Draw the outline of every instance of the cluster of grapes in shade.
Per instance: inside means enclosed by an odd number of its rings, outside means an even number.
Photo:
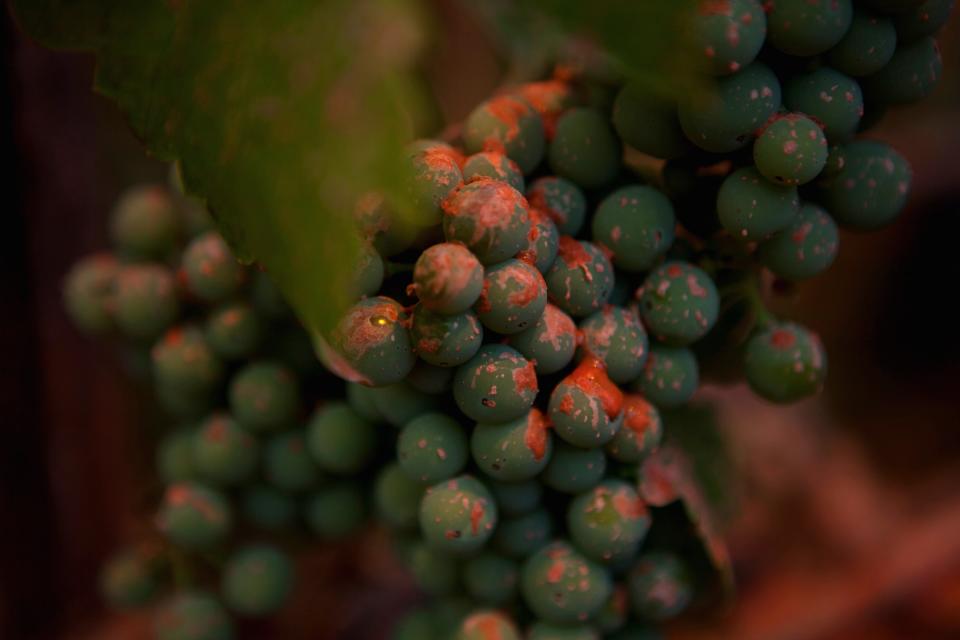
[[[691,40],[712,89],[670,101],[636,83],[562,70],[551,80],[508,87],[474,109],[451,137],[409,145],[410,194],[419,216],[412,223],[374,193],[360,201],[355,218],[368,247],[357,275],[359,297],[334,330],[316,342],[323,364],[349,382],[350,403],[361,415],[378,393],[417,394],[427,407],[456,407],[441,413],[424,409],[405,422],[384,414],[400,427],[394,481],[410,487],[389,506],[388,522],[412,536],[407,558],[423,589],[440,596],[464,592],[479,609],[461,625],[458,638],[519,637],[518,627],[530,638],[650,638],[652,626],[681,613],[695,600],[696,587],[680,556],[646,542],[652,514],[636,484],[637,469],[661,442],[663,416],[691,400],[703,378],[744,379],[758,395],[774,403],[791,403],[818,393],[828,372],[825,349],[813,330],[769,313],[764,302],[774,291],[826,271],[838,253],[839,229],[874,230],[892,222],[907,202],[912,173],[906,159],[887,144],[861,137],[888,109],[929,95],[942,71],[934,34],[946,21],[953,2],[905,0],[709,0],[691,17]],[[427,637],[432,614],[418,610],[400,627],[399,638]]]
[[[343,401],[343,384],[324,370],[314,355],[312,342],[265,273],[240,265],[200,203],[160,184],[131,187],[117,202],[109,226],[114,251],[88,256],[74,265],[65,280],[63,301],[74,323],[88,334],[117,339],[126,352],[126,360],[158,406],[154,472],[161,484],[149,525],[104,564],[100,586],[106,602],[120,609],[153,606],[157,640],[227,640],[237,635],[237,621],[272,615],[286,603],[295,586],[294,547],[343,538],[356,532],[367,521],[370,482],[363,475],[377,468],[378,443],[385,440],[372,425],[355,420]]]

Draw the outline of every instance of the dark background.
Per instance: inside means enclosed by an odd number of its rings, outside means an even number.
[[[829,350],[831,371],[826,396],[787,410],[765,405],[740,388],[704,391],[718,400],[740,473],[741,509],[728,534],[740,576],[740,604],[717,620],[677,627],[674,637],[747,639],[960,638],[960,265],[960,51],[956,13],[942,40],[946,73],[936,93],[924,103],[889,115],[871,136],[894,143],[914,165],[915,183],[909,208],[895,224],[877,234],[843,234],[839,259],[825,277],[815,278],[775,307],[820,330]],[[106,614],[94,589],[97,566],[111,550],[143,528],[150,456],[141,399],[126,379],[120,354],[73,331],[61,308],[60,280],[78,257],[106,247],[106,220],[115,194],[134,181],[165,180],[166,168],[147,158],[113,106],[90,91],[93,63],[90,56],[47,52],[18,33],[2,10],[3,47],[2,150],[6,165],[0,277],[0,638],[138,638],[144,635],[144,618]],[[358,622],[375,602],[382,613],[378,630],[411,598],[408,584],[385,556],[383,541],[376,537],[305,560],[327,579],[281,622],[276,637],[292,637],[295,629],[311,629],[311,637],[331,637]],[[497,61],[478,26],[448,3],[441,3],[440,49],[427,73],[445,119],[457,121],[497,84]],[[334,622],[315,619],[318,597],[323,609],[342,612]]]

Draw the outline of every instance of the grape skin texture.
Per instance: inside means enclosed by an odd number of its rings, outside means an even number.
[[[839,71],[854,77],[867,76],[880,70],[892,57],[897,44],[897,31],[891,18],[855,8],[852,24],[846,35],[830,52],[828,58],[830,64]]]
[[[549,464],[541,477],[545,485],[553,489],[564,493],[575,494],[586,491],[598,484],[605,474],[607,465],[606,458],[602,448],[582,449],[562,443],[557,443]]]
[[[401,468],[412,478],[424,484],[433,484],[453,477],[462,471],[468,460],[468,446],[467,437],[462,426],[453,419],[441,413],[429,413],[420,416],[408,423],[400,432],[397,444],[397,459]]]
[[[515,419],[526,413],[532,405],[538,391],[536,376],[533,365],[518,352],[510,347],[492,344],[483,346],[474,358],[458,368],[454,376],[453,395],[460,410],[469,417],[479,422],[499,423]]]
[[[645,370],[632,386],[659,408],[675,408],[683,405],[691,398],[699,386],[699,369],[695,355],[689,349],[652,343]]]
[[[656,189],[645,185],[633,185],[615,190],[600,203],[592,220],[593,242],[609,249],[613,254],[613,264],[626,272],[640,272],[649,270],[660,257],[665,254],[673,243],[676,222],[673,207],[669,199]]]
[[[318,408],[311,418],[307,426],[307,443],[310,453],[320,469],[333,474],[352,474],[360,472],[372,458],[376,445],[376,432],[374,426],[358,415],[344,402],[334,402]]]
[[[560,234],[574,236],[578,234],[585,222],[587,205],[585,197],[581,189],[574,183],[564,178],[557,176],[547,176],[536,179],[529,187],[526,194],[531,207],[545,212],[556,224]]]
[[[609,123],[599,112],[586,108],[572,108],[559,118],[555,135],[548,149],[549,164],[554,173],[570,180],[583,188],[595,188],[600,187],[612,181],[619,171],[621,148],[619,140],[612,130]]]
[[[753,145],[753,155],[757,170],[766,178],[776,184],[794,186],[808,183],[819,175],[826,163],[828,154],[827,140],[819,126],[809,118],[801,114],[784,114],[769,124]]]
[[[658,339],[680,345],[692,343],[705,335],[716,322],[719,312],[719,296],[715,285],[710,277],[700,268],[686,262],[670,261],[650,273],[644,283],[640,297],[640,313],[645,326]]]
[[[545,144],[545,134],[541,117],[527,102],[517,96],[503,95],[491,99],[475,108],[468,116],[464,124],[464,141],[468,152],[475,153],[485,150],[495,150],[502,151],[515,162],[524,173],[529,173],[538,165],[544,154]]]
[[[528,414],[510,422],[495,424],[477,424],[473,431],[470,442],[470,447],[473,459],[479,468],[490,477],[503,482],[518,482],[531,479],[541,472],[549,462],[553,447],[553,440],[549,430],[549,426],[539,409],[532,409]]]
[[[632,607],[635,614],[643,619],[661,621],[674,617],[689,607],[693,594],[689,576],[686,568],[678,557],[671,553],[659,551],[650,551],[639,557],[628,579],[628,586]]]
[[[872,230],[890,223],[899,213],[905,204],[909,193],[912,176],[910,167],[905,158],[886,144],[869,140],[859,140],[835,149],[829,162],[839,168],[824,177],[820,185],[823,203],[840,225],[860,230]]]
[[[825,210],[813,204],[806,204],[801,207],[799,214],[791,224],[760,245],[758,254],[760,261],[778,276],[790,280],[800,280],[814,276],[826,270],[832,263],[837,254],[839,241],[837,225]]]
[[[458,555],[470,554],[482,548],[493,533],[498,520],[496,503],[486,487],[472,476],[464,475],[430,487],[421,501],[419,517],[420,528],[428,545],[437,550]]]
[[[632,559],[650,527],[651,519],[648,510],[634,488],[628,483],[617,480],[606,480],[588,492],[578,495],[570,502],[567,512],[567,528],[572,541],[581,552],[597,562],[619,564]]]
[[[712,75],[727,75],[736,72],[753,61],[763,46],[767,33],[767,18],[764,8],[758,0],[730,0],[722,3],[702,2],[694,19],[696,52],[704,57],[702,61]]]
[[[834,0],[819,2],[811,2],[807,0],[776,0],[771,6],[768,16],[768,40],[770,45],[785,53],[796,56],[813,56],[828,50],[839,42],[848,31],[853,17],[852,0]]]
[[[803,113],[817,121],[823,128],[824,132],[831,144],[843,141],[853,136],[857,130],[864,112],[864,101],[862,89],[856,80],[836,70],[824,66],[810,73],[793,76],[784,88],[784,104],[790,111]]]
[[[176,544],[186,549],[196,550],[208,549],[225,538],[231,527],[233,518],[229,505],[224,495],[213,489],[197,483],[178,483],[167,486],[157,519],[159,529]]]
[[[819,391],[827,372],[826,354],[818,337],[803,327],[794,323],[784,323],[771,326],[751,338],[746,347],[745,370],[747,381],[757,394],[773,402],[782,403],[794,402]]]
[[[524,563],[521,572],[521,591],[526,603],[536,616],[547,622],[562,624],[586,621],[600,609],[609,596],[612,587],[610,577],[606,570],[583,556],[572,546],[564,542],[556,542],[537,552]]]

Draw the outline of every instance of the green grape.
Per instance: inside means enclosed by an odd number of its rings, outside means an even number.
[[[358,298],[376,295],[380,289],[385,276],[385,265],[382,257],[373,247],[367,244],[361,244],[360,253],[352,272],[353,288],[353,295]]]
[[[855,7],[851,26],[844,37],[828,54],[828,61],[831,66],[841,72],[854,77],[867,76],[880,70],[892,57],[897,44],[897,33],[892,19]]]
[[[472,252],[479,261],[485,265],[495,264],[512,257],[525,247],[530,227],[529,204],[522,194],[506,183],[490,179],[480,178],[458,189],[444,202],[443,230],[447,242],[459,242]],[[459,274],[457,278],[466,278],[468,274]]]
[[[393,299],[383,296],[378,296],[363,300],[354,305],[339,322],[331,337],[331,345],[333,349],[321,350],[321,358],[331,371],[352,382],[360,382],[369,386],[380,386],[392,384],[403,380],[412,368],[416,360],[412,347],[403,307]]]
[[[428,545],[438,550],[460,555],[472,554],[484,546],[492,534],[498,519],[496,503],[487,488],[472,476],[462,475],[428,488],[420,504],[419,522],[422,533]]]
[[[640,394],[626,394],[623,403],[623,423],[612,440],[606,446],[605,452],[613,459],[626,464],[636,464],[648,457],[660,444],[663,432],[662,420],[658,409]]]
[[[759,0],[729,0],[725,2],[715,2],[707,0],[699,3],[698,11],[694,17],[694,42],[697,53],[704,56],[703,63],[711,74],[720,76],[734,73],[753,62],[763,45],[767,34],[767,18],[763,6]]]
[[[890,146],[880,142],[868,140],[859,140],[834,149],[829,162],[838,169],[825,176],[820,185],[822,192],[822,203],[840,225],[859,230],[873,230],[890,223],[904,207],[909,193],[912,177],[910,166],[906,159]]]
[[[836,0],[812,2],[808,0],[778,0],[769,5],[767,20],[768,24],[767,38],[771,46],[792,56],[813,56],[824,52],[840,42],[850,27],[853,15],[852,0]]]
[[[955,0],[922,0],[907,10],[893,16],[898,44],[907,44],[927,36],[931,36],[945,26],[949,19]]]
[[[128,189],[120,196],[113,211],[110,223],[110,235],[117,252],[123,257],[135,260],[147,260],[162,259],[170,255],[175,248],[181,233],[180,219],[173,201],[165,188],[155,185],[138,185]]]
[[[375,404],[374,398],[377,394],[377,390],[354,382],[348,382],[346,386],[346,399],[351,408],[361,417],[370,422],[381,422],[383,418],[380,413]]]
[[[454,376],[453,393],[457,405],[464,414],[477,422],[494,423],[510,421],[527,413],[535,400],[538,390],[537,377],[532,363],[513,348],[502,345],[484,345],[472,359],[458,368]]]
[[[578,549],[591,559],[605,563],[618,564],[632,559],[650,528],[651,518],[646,506],[634,488],[628,483],[618,480],[606,480],[589,491],[575,496],[569,503],[566,520],[568,533]]]
[[[754,167],[744,167],[730,174],[723,182],[717,196],[717,211],[720,222],[727,231],[735,237],[745,242],[761,240],[786,227],[796,218],[799,207],[799,195],[795,186],[781,186],[767,179]],[[781,180],[787,180],[786,176],[777,174]]]
[[[441,220],[443,201],[464,182],[458,160],[458,153],[446,144],[428,140],[412,144],[408,150],[408,155],[412,174],[410,180],[413,202],[418,216],[417,223],[423,226],[432,226]]]
[[[232,554],[225,565],[221,581],[221,594],[224,601],[230,609],[244,616],[258,617],[273,614],[283,606],[294,586],[294,566],[287,554],[272,546],[260,545],[243,547]]]
[[[755,62],[734,74],[717,80],[714,93],[708,100],[700,95],[690,95],[679,102],[679,119],[684,132],[691,142],[704,150],[715,153],[726,153],[745,147],[750,141],[755,131],[762,127],[781,106],[781,90],[779,81],[770,69],[761,63]]]
[[[521,332],[509,336],[508,343],[535,364],[537,374],[550,374],[561,370],[571,362],[575,354],[577,337],[577,328],[573,320],[565,313],[557,307],[548,303],[541,316],[534,325]]]
[[[464,124],[463,137],[468,153],[493,150],[504,153],[517,164],[524,174],[528,174],[539,164],[544,155],[545,137],[542,118],[524,99],[511,95],[501,95],[492,98],[476,107],[468,116]]]
[[[416,261],[413,274],[413,289],[424,307],[439,314],[454,315],[466,312],[473,306],[482,291],[484,270],[477,257],[461,244],[447,242],[434,245],[426,249]]]
[[[465,182],[470,182],[479,177],[484,177],[505,182],[520,192],[524,192],[524,176],[517,163],[502,153],[494,151],[481,151],[468,157],[463,167],[463,178]]]
[[[531,228],[528,234],[527,243],[524,249],[519,252],[518,258],[523,261],[535,266],[540,273],[546,273],[552,265],[558,253],[559,233],[556,225],[548,214],[531,206],[530,211]]]
[[[477,424],[472,433],[470,444],[470,448],[474,462],[487,475],[502,482],[518,482],[531,479],[542,471],[550,460],[552,449],[552,437],[549,431],[549,424],[540,409],[533,408],[526,415],[506,423],[488,424]]]
[[[123,334],[130,338],[142,340],[152,340],[161,335],[178,317],[180,310],[174,274],[167,268],[158,264],[131,264],[120,267],[116,274],[114,282],[113,305],[113,319]]]
[[[942,76],[943,62],[937,41],[932,37],[926,37],[908,44],[899,45],[889,62],[878,72],[864,80],[864,89],[871,101],[894,105],[913,103],[923,99],[931,93]]]
[[[206,321],[205,330],[207,341],[216,355],[226,361],[238,360],[250,357],[259,346],[263,334],[264,328],[261,320],[252,306],[244,302],[234,302],[225,304],[211,312]]]
[[[397,428],[401,428],[417,417],[435,410],[437,406],[437,399],[416,389],[406,382],[374,389],[374,402],[384,421]]]
[[[101,595],[111,607],[119,609],[136,608],[149,603],[159,591],[158,569],[155,557],[142,548],[132,547],[114,553],[101,568],[99,576],[99,586]]]
[[[417,231],[416,227],[396,215],[380,193],[371,191],[362,195],[356,202],[353,214],[355,225],[362,239],[370,244],[383,256],[393,256],[400,253],[409,248],[414,241]]]
[[[244,519],[259,529],[271,531],[281,531],[290,527],[294,522],[297,516],[297,506],[292,497],[288,494],[263,484],[255,484],[244,489],[241,499],[241,511]]]
[[[539,506],[542,500],[542,487],[539,481],[535,479],[521,482],[505,482],[489,481],[488,486],[496,501],[501,514],[512,517],[521,515],[531,512]]]
[[[483,339],[483,328],[476,314],[472,310],[454,315],[443,315],[431,311],[420,303],[413,310],[410,334],[415,352],[424,362],[441,367],[455,367],[471,359],[480,347]]]
[[[320,469],[333,474],[355,474],[365,468],[375,452],[377,434],[373,425],[361,417],[346,402],[330,402],[317,408],[311,417],[306,428],[307,445],[310,453]]]
[[[304,518],[309,529],[322,538],[327,539],[343,539],[354,533],[363,525],[366,515],[366,511],[363,494],[356,483],[341,483],[319,489],[308,496],[304,505]]]
[[[373,496],[375,511],[379,520],[391,528],[399,530],[415,530],[418,524],[419,504],[424,491],[423,486],[410,477],[397,463],[391,463],[382,468],[375,481]]]
[[[233,622],[218,600],[208,593],[201,591],[184,591],[176,593],[161,605],[155,614],[153,627],[155,640],[233,640],[236,636]]]
[[[549,145],[548,157],[551,170],[558,175],[568,179],[583,188],[591,189],[603,186],[614,180],[619,172],[622,152],[619,140],[611,128],[607,119],[598,111],[588,108],[577,107],[566,111],[557,122],[555,134]]]
[[[297,430],[270,436],[264,443],[263,452],[264,475],[272,486],[283,491],[292,492],[305,490],[314,486],[320,479],[320,474],[309,452],[304,430]]]
[[[166,483],[180,482],[193,479],[197,474],[193,458],[194,428],[187,427],[165,434],[156,449],[156,467],[159,478]]]
[[[662,551],[650,551],[641,555],[637,560],[628,578],[628,587],[631,604],[634,614],[642,619],[660,621],[674,617],[684,611],[689,605],[693,597],[693,590],[687,568],[677,556],[671,553]]]
[[[615,190],[600,203],[592,220],[593,241],[600,246],[605,247],[611,251],[613,264],[620,269],[630,272],[648,271],[664,255],[673,243],[676,222],[673,207],[669,199],[655,188],[643,185],[632,185]]]
[[[294,373],[287,368],[277,363],[265,361],[252,361],[235,374],[229,384],[229,399],[231,411],[241,425],[253,431],[266,431],[290,425],[297,415],[300,408],[299,383]]]
[[[238,484],[250,478],[256,470],[259,457],[259,445],[255,438],[239,426],[228,413],[216,413],[202,423],[194,435],[193,440],[192,462],[195,469],[203,479],[217,486],[229,486]]]
[[[597,628],[607,637],[611,634],[622,629],[626,626],[629,615],[629,600],[626,588],[623,583],[618,582],[614,584],[610,596],[602,608],[594,618],[593,621]]]
[[[464,562],[463,580],[467,593],[473,598],[486,605],[501,606],[509,604],[516,598],[519,569],[516,562],[493,552],[486,551]]]
[[[549,300],[563,311],[576,318],[584,317],[601,308],[606,304],[613,290],[614,278],[614,270],[610,261],[600,248],[589,242],[576,240],[568,236],[560,236],[558,256],[545,276]]]
[[[174,327],[167,331],[161,340],[152,347],[151,354],[154,376],[158,385],[178,394],[194,397],[207,396],[220,384],[223,373],[223,364],[213,353],[200,329],[196,327],[187,325]]]
[[[68,314],[75,325],[84,332],[93,335],[102,335],[113,329],[113,304],[117,276],[120,268],[115,257],[104,252],[85,257],[72,266],[64,281],[63,290],[64,303]]]
[[[419,416],[408,423],[400,432],[397,443],[397,459],[400,466],[409,477],[425,484],[433,484],[451,478],[461,472],[466,465],[469,453],[468,441],[464,428],[453,419],[441,413],[428,413]]]
[[[793,76],[784,88],[784,105],[791,111],[803,113],[818,123],[831,143],[840,142],[853,136],[857,130],[864,112],[863,92],[856,80],[831,68],[824,66],[812,72]]]
[[[674,347],[653,343],[650,348],[650,354],[642,374],[633,384],[634,390],[643,394],[648,400],[661,409],[674,408],[684,405],[693,395],[699,386],[699,369],[696,357],[691,350],[681,347]]]
[[[232,513],[225,496],[218,491],[198,483],[184,482],[169,485],[166,489],[157,518],[157,525],[160,531],[174,543],[188,550],[199,550],[208,549],[222,541],[228,533],[232,525]]]
[[[429,595],[434,596],[446,595],[457,592],[460,588],[461,566],[458,559],[422,543],[417,543],[412,550],[409,561],[409,568],[415,582],[420,589]]]
[[[642,370],[648,353],[648,338],[640,319],[633,310],[612,306],[608,306],[583,320],[580,324],[582,339],[581,348],[583,353],[590,354],[603,361],[608,376],[613,382],[623,384],[636,378]]]
[[[793,323],[780,323],[768,327],[751,338],[747,343],[744,363],[747,381],[755,392],[768,400],[779,403],[789,403],[817,393],[822,386],[827,372],[826,354],[819,337],[800,325]]]
[[[611,440],[620,426],[619,417],[621,411],[622,391],[607,377],[604,364],[592,355],[582,361],[574,371],[555,386],[548,404],[549,418],[558,437],[575,446],[587,449],[600,446]]]
[[[607,464],[605,455],[602,448],[580,449],[558,441],[548,465],[541,477],[546,486],[562,493],[575,494],[589,490],[598,484],[604,476]]]
[[[837,255],[839,239],[837,225],[825,210],[813,204],[804,204],[795,220],[786,228],[761,243],[757,254],[760,261],[776,275],[787,280],[799,280],[811,277],[825,271],[832,263]]]
[[[680,126],[675,104],[651,93],[646,85],[638,82],[629,82],[618,93],[612,106],[612,123],[617,133],[625,144],[643,153],[659,158],[672,159],[683,155],[691,148]],[[563,232],[575,236],[576,229],[571,232]]]
[[[542,315],[547,302],[547,287],[543,277],[535,266],[519,260],[507,260],[486,270],[482,293],[474,308],[480,320],[488,329],[503,334],[512,334],[517,333],[533,325]]]
[[[493,547],[499,552],[508,557],[515,559],[523,559],[535,553],[549,542],[553,534],[553,522],[549,513],[543,508],[539,508],[523,515],[502,520],[498,525],[493,540]]]
[[[414,609],[403,616],[396,624],[393,629],[390,640],[438,640],[437,632],[433,615],[428,609]]]
[[[526,638],[529,640],[601,640],[601,637],[597,630],[592,627],[583,625],[572,626],[558,625],[542,622],[537,622],[529,627]]]
[[[457,633],[453,636],[453,640],[521,640],[521,636],[514,623],[506,614],[498,611],[479,611],[473,613],[463,621]]]
[[[540,550],[525,562],[521,571],[521,591],[527,605],[536,616],[547,622],[560,624],[584,622],[599,611],[610,594],[612,586],[610,577],[606,569],[583,556],[568,543],[559,541]]]
[[[770,123],[759,136],[753,145],[753,159],[760,174],[776,184],[792,186],[805,184],[813,180],[824,168],[828,154],[827,140],[818,124],[804,115],[790,113],[779,116]]]
[[[244,281],[244,270],[222,236],[213,230],[195,238],[188,244],[182,255],[181,266],[189,291],[203,302],[216,303],[224,301],[236,293]]]
[[[560,234],[574,236],[578,234],[582,227],[586,217],[587,204],[584,194],[576,184],[564,178],[557,176],[544,176],[534,181],[529,187],[526,194],[531,208],[545,212],[555,223]]]
[[[258,314],[268,319],[274,320],[286,317],[291,314],[291,310],[281,291],[266,272],[253,269],[250,290],[250,302]]]
[[[710,277],[701,269],[691,264],[678,261],[672,261],[664,264],[649,274],[644,283],[639,297],[641,317],[649,332],[661,340],[676,344],[689,344],[703,337],[715,325],[719,312],[719,296],[715,285]]]

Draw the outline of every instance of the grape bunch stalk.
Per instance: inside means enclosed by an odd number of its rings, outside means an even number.
[[[382,392],[420,408],[402,420],[391,414],[367,416],[399,426],[393,482],[408,482],[403,501],[381,504],[384,519],[405,540],[404,555],[422,589],[441,600],[460,597],[476,610],[458,628],[459,638],[541,638],[654,638],[654,627],[696,604],[699,584],[684,554],[649,533],[658,520],[644,496],[640,470],[663,440],[666,416],[689,403],[703,379],[728,382],[744,378],[756,394],[773,403],[793,403],[821,391],[828,371],[826,350],[814,330],[768,311],[770,296],[827,270],[839,251],[839,230],[870,231],[892,223],[907,202],[912,175],[906,159],[887,144],[863,136],[889,109],[929,95],[943,71],[935,36],[954,4],[948,0],[774,0],[703,0],[689,19],[691,56],[698,61],[711,90],[668,99],[639,80],[564,65],[548,80],[506,87],[474,109],[448,139],[413,142],[406,151],[415,221],[379,194],[368,194],[356,207],[358,228],[378,266],[375,273],[358,265],[365,293],[330,333],[315,338],[322,361],[345,380],[353,409],[362,414]],[[413,613],[399,628],[398,638],[446,637],[444,605]]]
[[[184,199],[157,188],[134,189],[120,200],[111,229],[116,252],[81,261],[67,277],[64,302],[78,326],[92,333],[116,335],[150,360],[147,374],[171,428],[158,447],[158,472],[165,485],[151,535],[107,563],[104,594],[119,607],[145,604],[160,594],[155,633],[159,639],[221,640],[236,637],[234,619],[267,615],[280,609],[294,586],[289,531],[332,541],[355,532],[369,515],[393,533],[397,554],[426,599],[393,630],[396,640],[657,639],[664,623],[705,603],[710,586],[691,550],[689,521],[682,526],[645,479],[703,380],[726,383],[744,379],[761,398],[784,405],[814,396],[826,382],[827,354],[815,331],[768,311],[770,297],[828,269],[839,252],[839,230],[870,231],[892,223],[908,201],[912,173],[904,157],[887,144],[862,136],[890,109],[929,95],[943,71],[935,36],[950,15],[953,0],[701,0],[688,20],[686,43],[710,90],[669,98],[610,62],[603,68],[564,59],[552,78],[504,88],[479,106],[446,139],[413,141],[402,159],[410,177],[405,202],[372,192],[359,199],[354,216],[364,251],[354,267],[354,302],[331,331],[308,338],[264,273],[239,266],[222,237]],[[346,385],[319,370],[314,355]]]

